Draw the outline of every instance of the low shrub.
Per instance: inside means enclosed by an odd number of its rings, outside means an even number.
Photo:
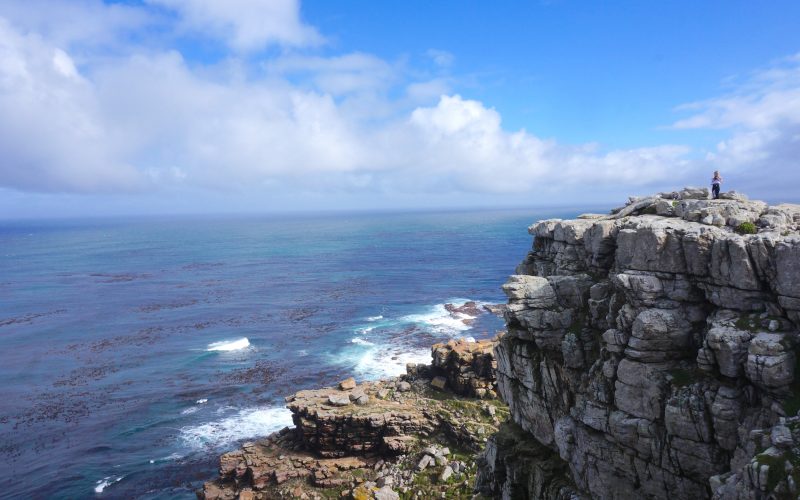
[[[757,234],[757,229],[754,223],[750,222],[743,222],[736,228],[736,232],[740,234]]]

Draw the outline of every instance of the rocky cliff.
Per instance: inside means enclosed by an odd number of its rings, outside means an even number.
[[[800,205],[772,206],[731,193],[720,200],[709,200],[707,190],[687,189],[634,200],[606,215],[583,215],[574,220],[544,220],[529,228],[534,246],[504,287],[509,300],[506,316],[508,331],[496,348],[498,393],[510,407],[512,420],[488,444],[479,475],[478,488],[486,495],[508,498],[798,498],[800,424],[794,416],[800,408],[800,380],[796,379],[800,296]]]

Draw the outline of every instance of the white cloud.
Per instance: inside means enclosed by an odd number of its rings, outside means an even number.
[[[273,74],[282,75],[300,75],[309,76],[316,87],[323,92],[339,95],[364,91],[374,92],[386,90],[398,76],[397,69],[385,61],[370,54],[358,53],[351,53],[332,57],[290,55],[278,58],[265,64],[266,69]]]
[[[609,188],[615,185],[638,186],[651,184],[681,175],[689,165],[683,158],[689,149],[678,146],[666,146],[613,151],[601,155],[593,145],[573,146],[563,145],[553,140],[543,140],[523,130],[512,132],[502,129],[500,114],[477,101],[464,99],[456,96],[442,96],[436,107],[418,108],[411,115],[410,124],[418,131],[414,141],[417,156],[408,160],[411,164],[423,165],[426,175],[437,174],[446,179],[456,188],[473,192],[513,193],[538,191],[545,184],[561,187],[593,184],[598,188]]]
[[[217,189],[258,188],[328,193],[332,191],[406,193],[432,192],[523,193],[551,187],[593,183],[599,188],[641,185],[672,178],[681,167],[684,147],[659,147],[600,153],[593,145],[568,146],[521,131],[505,131],[499,112],[477,101],[446,94],[430,100],[430,91],[447,86],[437,80],[406,85],[399,69],[369,54],[353,54],[334,57],[283,57],[272,62],[266,78],[248,78],[224,64],[214,67],[190,67],[177,51],[146,53],[97,61],[86,75],[81,73],[67,51],[36,35],[23,35],[4,21],[0,26],[0,152],[5,160],[0,167],[0,186],[32,191],[93,191],[148,190],[186,185]],[[426,105],[402,109],[410,95],[427,86]],[[305,71],[313,84],[300,88],[284,75]],[[409,94],[395,99],[388,97],[395,83]],[[359,98],[338,98],[355,91]]]
[[[750,75],[748,79],[738,84],[733,91],[723,96],[682,106],[680,110],[694,112],[690,116],[675,123],[673,127],[681,129],[718,129],[731,131],[731,136],[718,143],[716,150],[706,155],[709,166],[729,172],[728,182],[735,180],[738,189],[770,193],[773,197],[788,196],[795,197],[797,182],[800,182],[800,53],[779,61]]]
[[[435,49],[430,49],[426,51],[426,55],[439,67],[446,68],[452,66],[455,60],[455,56],[451,53],[447,51]]]
[[[120,38],[154,22],[154,17],[145,10],[131,6],[117,3],[107,4],[100,0],[27,0],[23,1],[13,0],[0,0],[0,15],[24,33],[35,33],[57,45],[64,47],[74,44],[90,45],[100,51],[120,43]]]
[[[124,163],[105,131],[93,84],[80,76],[67,52],[45,42],[37,35],[23,35],[15,31],[4,18],[0,18],[0,155],[3,159],[0,181],[5,186],[28,190],[43,190],[90,191],[106,189],[130,189],[139,187],[141,179],[136,170]]]
[[[323,39],[316,29],[303,23],[300,17],[300,0],[146,0],[149,4],[162,6],[180,13],[181,27],[190,32],[215,36],[223,40],[232,48],[239,51],[249,51],[262,49],[269,44],[276,44],[288,46],[311,46],[321,44]]]

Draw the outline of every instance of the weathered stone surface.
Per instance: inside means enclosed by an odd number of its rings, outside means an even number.
[[[501,419],[507,418],[508,410],[501,402],[460,396],[449,391],[431,389],[429,379],[417,375],[387,381],[365,382],[345,391],[335,388],[301,391],[286,399],[295,424],[293,429],[287,428],[262,440],[243,444],[242,449],[224,454],[220,459],[220,479],[206,483],[198,495],[202,498],[234,499],[238,497],[259,500],[278,498],[398,498],[402,488],[421,488],[423,498],[443,493],[450,497],[468,497],[476,470],[449,459],[451,445],[463,452],[481,450],[487,436],[496,431]],[[346,406],[331,405],[331,397],[348,401]],[[423,475],[421,486],[415,484],[415,474]],[[397,390],[403,383],[408,386],[407,392]]]
[[[349,378],[344,380],[339,383],[339,388],[342,390],[350,390],[356,387],[356,383],[355,378],[351,377]]]
[[[431,381],[431,386],[441,390],[445,388],[447,384],[447,381],[445,377],[441,376],[436,376],[438,377],[434,377]]]
[[[800,336],[800,205],[771,206],[735,193],[710,201],[707,189],[689,189],[633,199],[606,217],[582,217],[575,220],[544,220],[529,227],[534,246],[503,289],[510,300],[505,314],[508,330],[495,349],[498,390],[526,441],[559,454],[564,479],[575,495],[602,499],[653,498],[764,498],[779,482],[795,499],[800,475],[777,482],[775,466],[794,471],[789,458],[796,434],[788,425],[763,432],[800,406],[800,381],[795,380],[797,340]],[[541,488],[552,482],[537,461],[517,468],[507,456],[521,457],[514,442],[496,435],[488,444],[479,484],[483,492],[501,497],[563,498],[564,488]],[[743,222],[756,223],[757,234],[738,234]]]
[[[456,393],[464,396],[488,399],[496,397],[496,381],[495,374],[496,362],[494,357],[493,350],[498,341],[498,338],[476,341],[454,340],[441,344],[435,344],[432,348],[432,363],[428,370],[434,375],[433,386],[442,389],[446,386]]]

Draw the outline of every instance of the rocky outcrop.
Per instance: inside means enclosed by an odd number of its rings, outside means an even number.
[[[755,429],[769,429],[797,412],[796,352],[800,317],[800,205],[771,206],[731,192],[719,200],[708,200],[707,190],[688,189],[634,200],[606,215],[585,214],[574,220],[544,220],[532,226],[533,248],[503,288],[510,300],[505,314],[508,330],[496,349],[498,390],[531,448],[542,447],[546,453],[524,455],[507,448],[510,441],[518,450],[524,440],[495,437],[486,451],[479,488],[504,498],[517,498],[521,492],[531,498],[765,498],[784,491],[796,498],[794,474],[798,455],[792,445],[771,448],[754,437]],[[525,456],[529,467],[509,467],[515,456]],[[787,431],[778,430],[778,442],[788,443]]]
[[[447,387],[455,393],[463,396],[484,399],[493,399],[497,397],[495,372],[496,364],[493,351],[500,337],[478,341],[452,340],[446,343],[434,344],[432,348],[432,365],[409,365],[406,370],[412,374],[428,374],[433,377],[440,377],[442,387]]]
[[[494,386],[493,374],[491,353],[496,341],[471,342],[462,340],[433,346],[434,365],[409,365],[409,373],[397,379],[358,383],[352,378],[342,381],[335,387],[302,391],[285,399],[295,425],[257,442],[245,443],[241,449],[223,455],[220,460],[220,478],[205,484],[198,496],[206,499],[339,498],[376,499],[445,497],[450,498],[471,498],[476,470],[475,458],[488,439],[508,417],[508,409],[502,402],[461,396],[476,387]],[[441,373],[456,376],[451,385]],[[462,393],[454,393],[449,387],[463,387]]]

